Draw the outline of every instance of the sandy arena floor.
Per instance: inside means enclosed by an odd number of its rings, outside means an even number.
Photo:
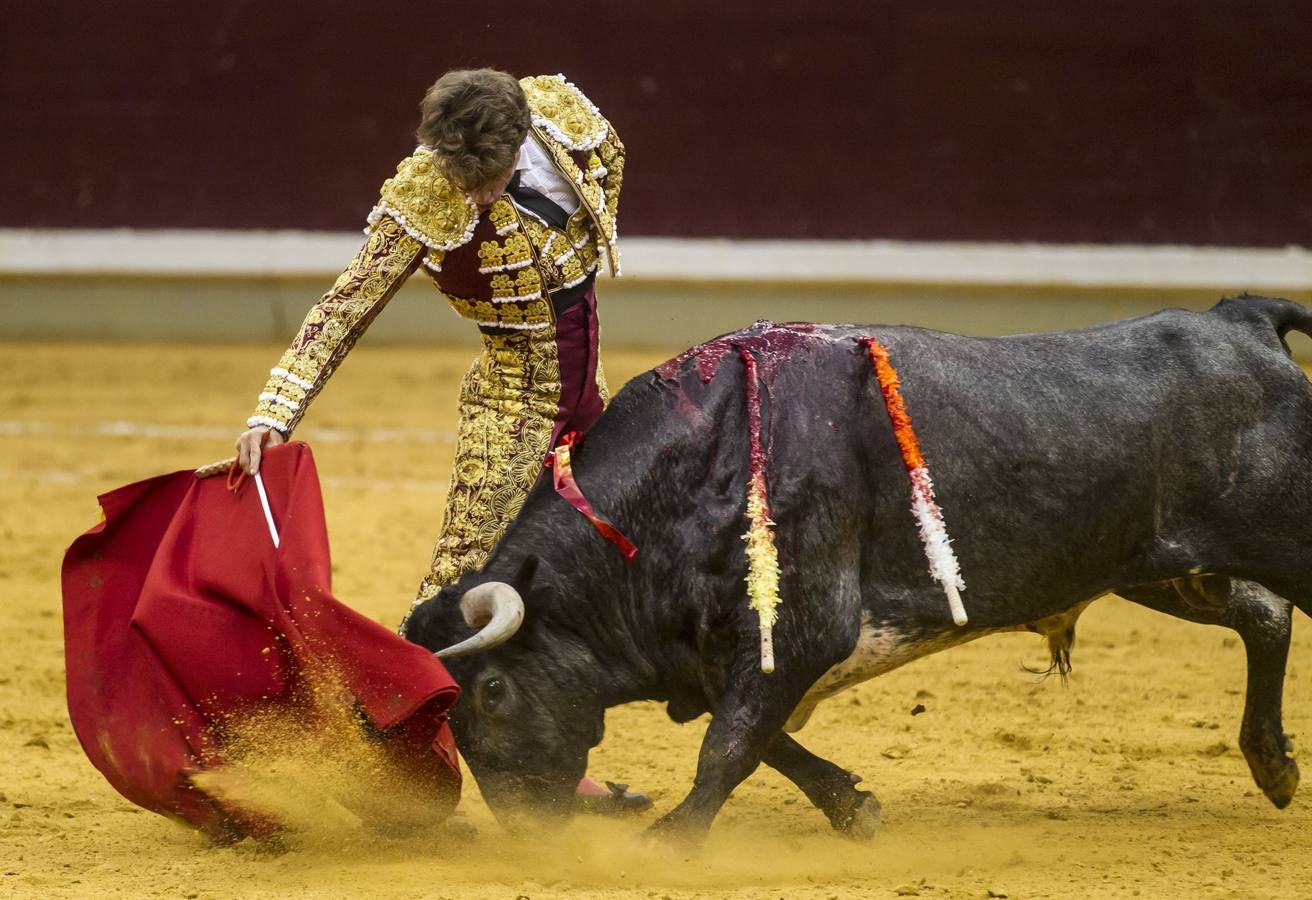
[[[741,787],[725,808],[702,854],[692,856],[648,846],[637,835],[655,813],[626,821],[586,821],[538,841],[512,840],[497,829],[469,781],[464,805],[482,832],[467,846],[453,846],[433,836],[381,839],[326,821],[292,836],[281,854],[245,845],[215,850],[187,829],[127,804],[84,758],[65,715],[58,570],[65,546],[97,519],[96,494],[124,483],[223,457],[279,348],[0,345],[4,371],[0,400],[0,634],[0,897],[414,897],[479,898],[892,897],[1307,897],[1312,869],[1312,800],[1306,792],[1280,813],[1254,788],[1236,744],[1244,684],[1243,648],[1230,632],[1178,622],[1112,598],[1095,605],[1082,621],[1069,687],[1020,671],[1047,660],[1039,637],[999,636],[916,663],[823,704],[800,737],[813,750],[861,773],[884,802],[883,831],[872,845],[854,845],[832,836],[824,819],[782,777],[764,768]],[[401,615],[428,560],[450,464],[456,383],[470,352],[379,348],[364,344],[318,402],[300,436],[314,444],[332,528],[337,596],[390,625]],[[689,787],[704,722],[676,727],[655,704],[614,709],[591,769],[599,777],[629,781],[656,797],[656,812],[669,809]],[[1300,620],[1286,688],[1286,730],[1312,736],[1312,631]],[[611,353],[607,359],[613,386],[659,360]]]

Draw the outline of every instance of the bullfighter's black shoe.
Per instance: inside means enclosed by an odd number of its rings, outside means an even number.
[[[585,813],[603,815],[625,815],[644,811],[652,806],[652,799],[646,793],[629,791],[627,784],[619,784],[607,781],[605,783],[608,793],[600,795],[577,795],[578,810]]]

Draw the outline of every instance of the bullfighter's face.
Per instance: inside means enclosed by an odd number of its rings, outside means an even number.
[[[487,210],[498,198],[504,194],[514,174],[518,153],[509,165],[501,172],[493,176],[484,184],[470,191],[470,197],[481,212]]]

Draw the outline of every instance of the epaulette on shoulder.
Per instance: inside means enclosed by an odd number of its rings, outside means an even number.
[[[596,149],[607,136],[609,125],[596,106],[576,87],[561,74],[524,77],[520,82],[529,103],[533,123],[571,150],[586,151]]]
[[[435,250],[447,251],[467,243],[472,237],[478,218],[478,210],[470,198],[443,175],[429,148],[420,146],[412,155],[398,163],[396,175],[383,183],[379,202],[370,213],[368,220],[371,227],[384,215],[398,222],[412,238]]]

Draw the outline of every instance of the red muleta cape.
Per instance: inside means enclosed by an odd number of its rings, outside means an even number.
[[[90,760],[120,793],[142,807],[188,821],[218,841],[268,833],[274,823],[208,796],[189,782],[191,775],[223,762],[214,726],[234,713],[280,704],[294,716],[297,682],[307,670],[323,666],[334,672],[371,724],[388,735],[389,757],[432,792],[416,799],[449,813],[459,798],[460,772],[445,714],[460,694],[456,684],[432,654],[336,601],[330,594],[329,549],[318,478],[309,446],[294,442],[267,451],[261,470],[282,546],[273,547],[255,485],[248,479],[234,495],[220,477],[198,479],[190,469],[129,485],[99,497],[105,520],[78,538],[66,553],[62,573],[68,701],[73,728]]]

